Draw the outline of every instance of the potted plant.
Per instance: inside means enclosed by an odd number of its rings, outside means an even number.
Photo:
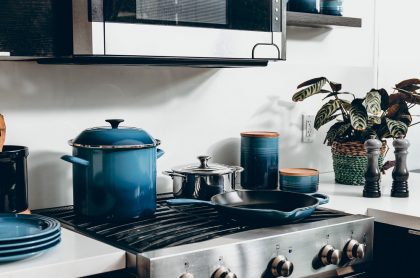
[[[395,138],[407,135],[408,128],[412,125],[412,117],[409,111],[413,106],[420,103],[420,96],[417,92],[420,87],[420,79],[411,79],[402,81],[395,86],[394,91],[391,95],[384,89],[373,89],[367,93],[364,98],[357,98],[351,93],[341,91],[342,85],[338,83],[331,81],[324,77],[320,77],[306,81],[297,87],[298,91],[293,96],[293,101],[298,102],[318,94],[326,94],[323,100],[328,100],[318,111],[315,120],[314,126],[317,130],[328,123],[336,121],[329,129],[324,142],[332,147],[333,163],[336,181],[343,184],[360,185],[364,184],[364,174],[367,164],[366,151],[364,147],[364,142],[373,137],[383,141],[379,162],[382,166],[387,147],[386,138]],[[327,84],[330,89],[324,89]],[[349,100],[342,97],[351,98]]]

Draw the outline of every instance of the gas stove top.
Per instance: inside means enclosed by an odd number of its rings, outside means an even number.
[[[56,218],[67,228],[127,251],[128,267],[133,268],[140,278],[181,277],[193,278],[210,277],[214,278],[233,277],[247,278],[264,277],[304,277],[309,276],[334,277],[349,273],[359,272],[366,267],[366,263],[372,260],[373,219],[365,216],[351,215],[332,210],[318,209],[308,218],[293,224],[264,227],[245,224],[222,216],[214,209],[208,206],[187,205],[174,207],[167,206],[165,197],[158,200],[156,215],[152,218],[120,223],[88,220],[79,218],[75,215],[72,206],[54,208],[35,211],[36,213]]]

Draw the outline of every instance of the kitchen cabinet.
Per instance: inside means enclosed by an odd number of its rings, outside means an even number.
[[[59,55],[68,55],[72,53],[72,0],[40,0],[36,1],[20,0],[2,0],[0,12],[0,26],[7,26],[7,28],[0,28],[0,56],[12,56],[20,59],[24,58],[45,57],[49,57]]]

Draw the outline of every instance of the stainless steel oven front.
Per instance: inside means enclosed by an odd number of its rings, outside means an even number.
[[[285,0],[73,0],[73,33],[74,55],[117,55],[138,56],[237,59],[254,59],[281,60],[286,58],[286,5]]]

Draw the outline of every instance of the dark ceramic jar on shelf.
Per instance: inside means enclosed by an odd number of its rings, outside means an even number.
[[[338,16],[342,16],[342,0],[321,0],[320,3],[320,13],[322,14]]]
[[[287,10],[290,11],[298,12],[311,13],[318,13],[317,6],[317,1],[315,0],[289,0],[287,4]]]

